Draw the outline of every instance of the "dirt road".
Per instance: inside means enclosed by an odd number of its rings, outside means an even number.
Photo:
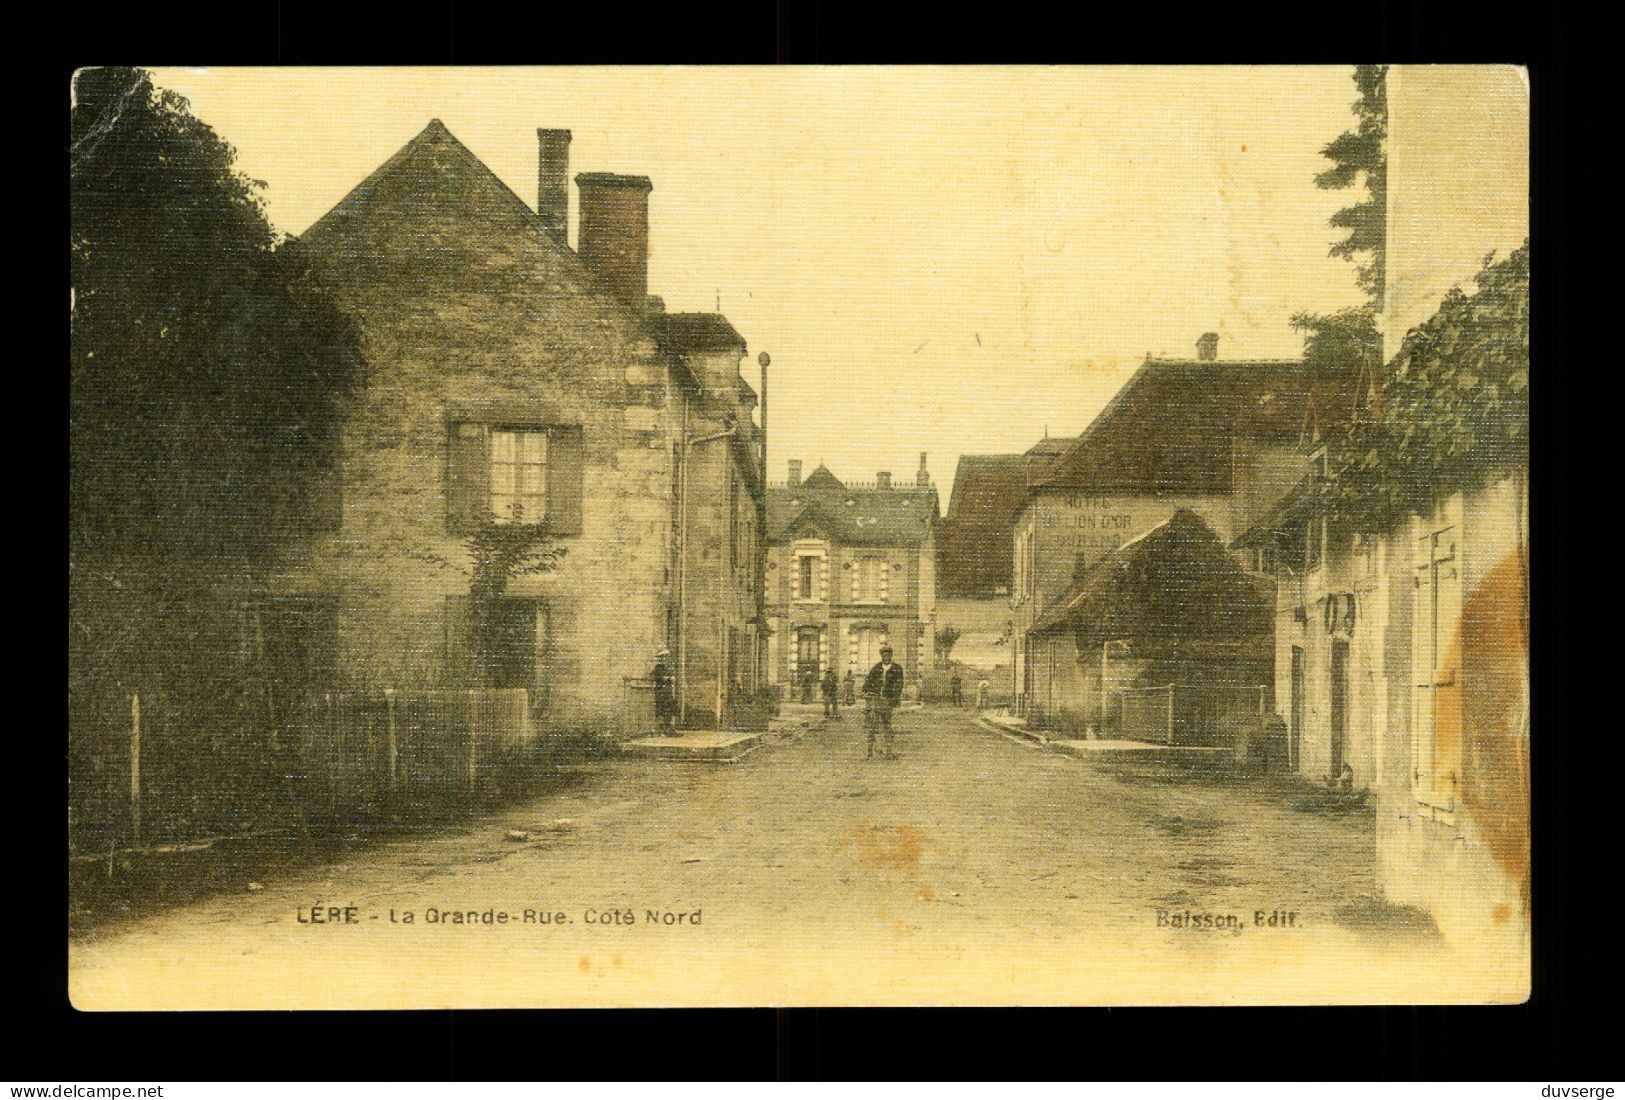
[[[1144,763],[1081,759],[1001,736],[946,708],[899,713],[897,761],[865,760],[861,725],[854,715],[758,750],[732,766],[617,759],[575,768],[565,788],[443,833],[362,844],[331,865],[295,871],[137,921],[88,931],[69,945],[76,1003],[194,1005],[247,998],[257,1005],[593,1003],[951,1003],[1245,1000],[1253,982],[1299,981],[1308,1001],[1329,966],[1369,970],[1375,983],[1396,960],[1438,960],[1445,949],[1427,937],[1375,936],[1348,918],[1376,892],[1370,817],[1302,813],[1282,788]]]

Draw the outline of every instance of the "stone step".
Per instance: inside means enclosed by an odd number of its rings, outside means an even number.
[[[663,759],[718,763],[734,762],[763,743],[764,735],[763,731],[687,731],[675,736],[652,736],[621,743],[620,752],[631,755]]]

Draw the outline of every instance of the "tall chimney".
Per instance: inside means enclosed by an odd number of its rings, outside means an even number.
[[[891,489],[891,473],[888,471],[881,471],[876,473],[876,487],[880,489]]]
[[[798,459],[790,459],[788,462],[787,485],[792,488],[797,486],[801,483],[802,469],[802,460]]]
[[[1219,336],[1216,332],[1208,332],[1200,336],[1196,343],[1197,349],[1197,360],[1202,361],[1216,361]]]
[[[930,478],[927,467],[927,452],[921,452],[920,457],[920,464],[917,472],[916,481],[917,488],[928,488],[930,484]]]
[[[568,177],[569,149],[572,135],[570,130],[538,128],[537,133],[539,143],[537,212],[542,225],[562,243],[568,243],[569,182]]]
[[[641,314],[647,306],[648,196],[653,184],[647,177],[600,173],[583,173],[575,176],[580,195],[578,254],[605,289]]]

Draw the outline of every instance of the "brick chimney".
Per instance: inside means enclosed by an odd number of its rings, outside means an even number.
[[[921,452],[920,457],[920,462],[916,477],[916,486],[919,488],[928,488],[930,484],[930,477],[927,467],[927,452]]]
[[[793,488],[800,484],[802,476],[802,460],[798,459],[788,459],[787,485]]]
[[[572,135],[570,130],[538,128],[537,133],[539,143],[537,212],[542,225],[562,243],[568,243],[569,180],[568,175],[569,149]]]
[[[891,482],[891,473],[888,471],[879,471],[876,475],[876,487],[880,489],[889,489],[892,487]]]
[[[606,290],[641,314],[647,306],[648,196],[653,186],[647,177],[600,173],[583,173],[575,176],[580,195],[578,254]]]
[[[1197,360],[1202,361],[1216,361],[1219,336],[1217,332],[1208,332],[1200,336],[1196,342],[1197,352]]]

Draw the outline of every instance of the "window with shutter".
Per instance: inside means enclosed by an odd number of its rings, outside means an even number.
[[[494,523],[502,524],[536,524],[547,517],[547,468],[548,436],[543,430],[493,429],[490,434],[490,512]]]
[[[488,430],[485,424],[473,422],[454,423],[449,427],[446,478],[447,530],[457,534],[465,534],[476,530],[483,521],[487,505],[488,447]]]
[[[549,524],[551,531],[558,535],[579,535],[583,529],[584,461],[584,433],[580,425],[553,426],[548,432],[549,464],[548,468]]]
[[[1460,777],[1462,720],[1458,633],[1462,598],[1459,544],[1460,525],[1456,520],[1456,497],[1429,520],[1418,521],[1412,631],[1413,734],[1413,778],[1416,801],[1431,808],[1436,816],[1453,814]]]
[[[553,535],[580,534],[583,467],[582,430],[579,426],[495,426],[469,421],[449,426],[446,480],[447,529],[455,534],[467,534],[487,522],[501,524],[545,524]]]

